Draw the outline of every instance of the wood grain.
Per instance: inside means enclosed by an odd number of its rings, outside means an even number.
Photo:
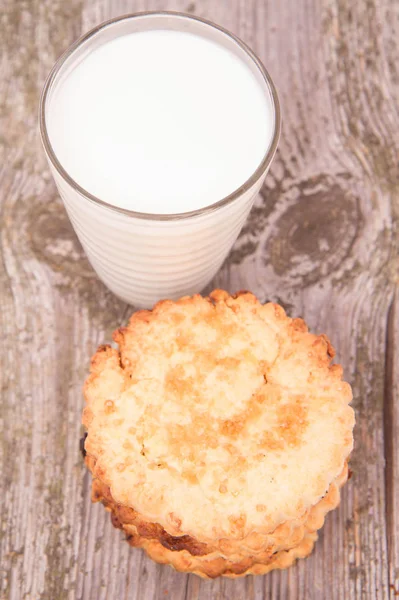
[[[393,599],[399,595],[399,323],[398,266],[399,166],[398,69],[399,4],[386,0],[286,0],[280,3],[269,0],[114,0],[0,0],[1,81],[0,86],[0,208],[1,238],[0,271],[0,383],[0,467],[1,471],[0,540],[0,600],[116,599],[233,600],[334,600]],[[314,331],[330,334],[353,388],[357,413],[356,446],[352,462],[353,478],[344,491],[340,509],[330,515],[313,555],[287,571],[233,581],[221,579],[209,583],[155,564],[123,542],[102,507],[90,503],[90,483],[79,454],[81,388],[91,355],[99,343],[110,340],[111,330],[125,321],[131,309],[113,297],[95,277],[75,237],[56,192],[41,150],[37,127],[38,99],[45,77],[57,56],[79,35],[102,20],[128,12],[159,9],[183,10],[217,21],[243,38],[262,58],[277,84],[283,109],[283,131],[279,151],[260,196],[233,251],[212,284],[232,290],[250,288],[263,299],[280,300],[292,315],[302,315]]]
[[[398,354],[399,342],[399,291],[397,288],[388,318],[386,356],[385,399],[384,409],[385,425],[384,435],[386,464],[385,477],[386,505],[389,580],[391,594],[395,597],[399,597],[399,521],[398,508],[399,486],[399,358]]]

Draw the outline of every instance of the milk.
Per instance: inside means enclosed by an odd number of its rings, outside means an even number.
[[[92,195],[114,206],[140,212],[159,214],[184,213],[208,206],[224,198],[242,186],[258,168],[271,143],[275,127],[273,101],[243,59],[221,45],[202,36],[182,31],[156,29],[125,34],[87,51],[77,64],[68,70],[55,84],[46,106],[46,126],[51,146],[61,165],[73,180]]]
[[[256,57],[235,37],[200,18],[174,13],[163,12],[129,15],[100,25],[71,46],[53,67],[43,90],[40,109],[40,128],[43,144],[53,176],[71,221],[89,260],[100,279],[120,298],[138,308],[151,308],[157,300],[197,293],[207,286],[225,260],[244,223],[263,182],[276,150],[280,129],[280,116],[277,94],[270,77]]]

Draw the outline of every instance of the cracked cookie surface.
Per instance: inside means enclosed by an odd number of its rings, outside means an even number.
[[[139,311],[132,316],[127,327],[117,330],[113,336],[120,349],[101,346],[92,360],[91,374],[85,385],[86,406],[83,419],[88,432],[85,447],[95,477],[108,486],[116,505],[135,509],[147,523],[157,524],[171,536],[190,536],[198,544],[215,545],[215,541],[224,540],[234,548],[259,535],[272,535],[278,527],[293,527],[319,502],[342,471],[353,444],[354,415],[349,405],[352,396],[350,386],[342,380],[342,367],[330,364],[335,352],[326,336],[311,335],[302,320],[289,318],[280,306],[270,303],[263,305],[248,291],[234,296],[216,289],[208,298],[196,296],[158,303],[152,311]]]

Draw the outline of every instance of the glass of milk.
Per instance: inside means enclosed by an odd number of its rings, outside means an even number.
[[[140,308],[149,308],[158,300],[200,292],[218,271],[242,228],[276,151],[280,130],[280,112],[277,94],[271,78],[260,61],[242,41],[219,26],[198,18],[178,13],[160,12],[129,15],[103,23],[85,35],[68,49],[56,63],[45,84],[40,104],[40,126],[43,144],[52,173],[70,219],[92,266],[108,288],[123,300]]]

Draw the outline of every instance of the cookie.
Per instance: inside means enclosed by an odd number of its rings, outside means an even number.
[[[88,431],[85,443],[86,461],[94,477],[93,485],[114,515],[114,521],[156,560],[207,576],[253,573],[281,567],[280,552],[291,552],[292,561],[313,545],[315,532],[323,523],[325,514],[340,500],[338,490],[347,477],[347,460],[353,445],[354,414],[349,404],[352,397],[350,386],[342,380],[342,367],[330,363],[335,353],[327,337],[310,334],[303,320],[289,318],[281,307],[272,303],[262,305],[249,291],[234,296],[217,289],[207,299],[197,295],[158,303],[152,311],[139,311],[132,316],[127,327],[117,330],[113,336],[120,350],[102,345],[92,359],[91,373],[84,387],[86,402],[82,420]]]

